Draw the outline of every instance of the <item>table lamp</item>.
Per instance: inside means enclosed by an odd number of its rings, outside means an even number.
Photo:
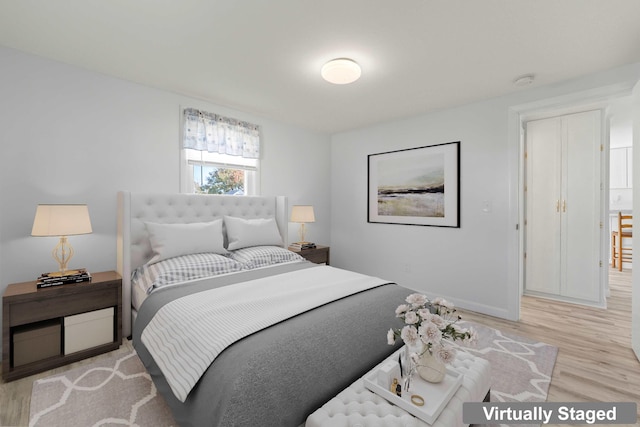
[[[313,206],[307,205],[294,205],[292,209],[290,221],[300,223],[299,235],[300,239],[300,244],[309,243],[305,241],[305,223],[310,223],[315,222],[315,218],[314,213]]]
[[[53,258],[59,263],[59,272],[48,273],[51,276],[62,276],[80,273],[76,270],[68,270],[68,264],[74,253],[73,247],[68,242],[67,236],[93,233],[92,229],[87,205],[83,204],[41,204],[37,206],[31,235],[40,237],[49,236],[60,236],[59,244],[53,249],[52,254]]]

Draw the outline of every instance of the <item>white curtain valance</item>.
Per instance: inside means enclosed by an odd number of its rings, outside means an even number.
[[[260,158],[260,130],[258,125],[187,107],[184,111],[184,127],[183,148],[244,157],[256,159]]]

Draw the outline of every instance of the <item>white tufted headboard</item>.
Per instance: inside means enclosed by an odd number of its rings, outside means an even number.
[[[287,243],[288,214],[287,199],[283,196],[245,196],[188,194],[132,193],[123,191],[118,193],[117,246],[117,271],[122,277],[123,285],[122,306],[123,317],[122,322],[123,336],[130,336],[132,328],[131,289],[131,272],[145,263],[153,256],[144,222],[167,223],[183,223],[206,222],[221,218],[225,215],[249,219],[260,218],[275,218],[284,244]]]

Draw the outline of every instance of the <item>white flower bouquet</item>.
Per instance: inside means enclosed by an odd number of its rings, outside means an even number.
[[[455,306],[442,298],[436,298],[430,301],[425,295],[415,293],[406,297],[406,304],[401,304],[396,310],[396,316],[404,320],[405,326],[400,329],[390,329],[387,334],[388,345],[393,345],[398,337],[402,339],[409,349],[418,350],[410,355],[414,361],[427,352],[443,363],[448,364],[454,360],[456,353],[456,349],[446,343],[447,340],[452,341],[459,340],[470,343],[476,340],[476,331],[472,328],[462,328],[458,323],[462,318],[456,314]]]

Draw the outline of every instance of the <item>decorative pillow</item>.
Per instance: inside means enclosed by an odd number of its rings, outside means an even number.
[[[224,247],[222,228],[223,223],[221,218],[212,222],[200,223],[184,223],[165,224],[145,222],[146,227],[149,233],[149,239],[154,255],[148,263],[155,263],[173,257],[190,254],[201,253],[209,253],[226,254],[227,252]]]
[[[160,287],[195,279],[235,272],[239,271],[243,269],[243,265],[236,261],[226,256],[212,253],[199,253],[175,257],[152,264],[147,264],[135,270],[132,275],[132,286],[142,291],[147,294]]]
[[[294,261],[304,261],[305,259],[296,253],[277,246],[253,246],[232,251],[229,256],[243,265],[245,269],[251,269],[280,263]]]
[[[247,219],[225,216],[224,220],[226,227],[228,242],[227,250],[234,250],[252,246],[273,245],[277,246],[283,243],[277,224],[274,218],[264,219]]]

